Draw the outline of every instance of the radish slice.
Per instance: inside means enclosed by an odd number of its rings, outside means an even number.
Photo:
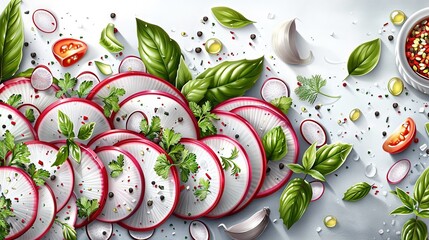
[[[111,238],[113,231],[113,225],[110,223],[106,223],[98,221],[93,221],[93,222],[87,225],[86,227],[86,231],[87,235],[90,240],[107,240]]]
[[[130,71],[135,71],[146,72],[146,68],[143,62],[139,57],[133,56],[126,56],[121,62],[118,69],[119,73]]]
[[[32,87],[37,90],[43,91],[48,89],[52,86],[53,82],[53,77],[48,67],[43,65],[38,65],[33,71],[30,79]]]
[[[113,129],[100,134],[91,139],[92,140],[88,143],[88,147],[94,150],[98,148],[99,147],[108,146],[112,146],[120,141],[130,139],[140,139],[144,138],[143,135],[139,134],[135,132],[124,129]]]
[[[102,98],[100,97],[108,96],[111,87],[123,88],[126,92],[124,96],[119,97],[120,102],[132,95],[139,92],[147,90],[156,90],[165,92],[173,95],[179,98],[183,103],[188,104],[186,98],[181,94],[179,90],[165,80],[161,79],[149,74],[141,72],[127,72],[114,75],[104,80],[93,89],[86,98],[93,101],[103,107]]]
[[[257,98],[245,96],[241,96],[243,97],[238,97],[232,98],[221,103],[214,108],[214,110],[226,111],[230,111],[238,107],[247,106],[262,106],[270,109],[277,112],[278,113],[283,116],[284,116],[283,112],[268,102],[262,100]]]
[[[134,111],[134,112],[130,114],[126,122],[126,126],[125,128],[131,131],[136,132],[140,132],[140,124],[143,119],[145,119],[147,122],[148,120],[145,114],[141,111]]]
[[[189,226],[189,233],[193,240],[209,240],[210,238],[210,233],[207,227],[203,222],[198,220],[195,220],[191,222]]]
[[[386,176],[387,181],[391,184],[397,184],[401,182],[408,174],[410,170],[411,166],[411,164],[409,160],[407,159],[402,159],[393,164],[389,169]]]
[[[93,134],[94,136],[111,129],[109,122],[105,117],[103,111],[99,106],[88,100],[76,98],[66,98],[58,101],[52,104],[41,113],[35,124],[35,128],[40,140],[50,141],[53,139],[57,140],[66,138],[58,131],[58,111],[60,110],[70,118],[74,125],[74,132],[77,134],[81,126],[85,123],[96,122]],[[89,142],[91,138],[87,140],[80,140],[76,138],[76,140],[84,144]]]
[[[284,81],[278,78],[268,78],[263,84],[260,91],[261,96],[265,101],[270,102],[275,99],[284,96],[289,97],[290,95],[289,87],[287,85]]]
[[[136,240],[146,240],[152,237],[155,231],[155,229],[148,231],[135,231],[129,230],[128,232],[130,236],[131,237]]]
[[[233,113],[218,111],[211,111],[220,118],[220,120],[212,121],[217,130],[217,134],[223,134],[234,139],[240,143],[248,154],[250,162],[252,177],[250,187],[245,199],[240,204],[233,212],[238,212],[249,204],[259,191],[263,184],[265,178],[266,160],[264,149],[257,133],[249,123],[243,118]]]
[[[312,189],[312,195],[311,202],[317,201],[317,200],[321,198],[324,193],[325,189],[325,187],[323,183],[319,181],[313,181],[309,183]]]
[[[38,9],[33,13],[32,18],[33,22],[36,27],[36,28],[45,33],[54,33],[57,28],[57,21],[55,17],[50,11],[43,9]]]
[[[266,177],[263,185],[257,196],[258,197],[262,197],[267,196],[282,188],[294,173],[286,166],[291,163],[297,163],[299,152],[299,143],[296,135],[289,121],[284,117],[271,109],[259,106],[244,106],[232,110],[232,112],[244,118],[252,125],[259,135],[261,140],[265,134],[275,127],[280,126],[282,129],[286,137],[287,147],[288,151],[285,157],[278,161],[268,161],[268,165],[266,171]]]
[[[77,82],[73,90],[78,90],[81,84],[85,81],[92,82],[93,84],[91,88],[90,87],[91,91],[100,81],[96,74],[93,74],[95,73],[88,71],[86,71],[81,73],[76,77],[77,81]]]
[[[78,211],[76,203],[76,199],[75,195],[72,195],[64,208],[56,214],[56,218],[54,219],[62,223],[67,224],[72,227],[75,223],[77,218],[77,211]],[[54,222],[49,231],[42,239],[47,240],[59,239],[63,239],[63,233],[62,226],[59,222]]]
[[[231,153],[234,149],[238,149],[238,156],[232,161],[240,168],[240,172],[237,174],[231,174],[231,168],[224,170],[225,184],[224,192],[218,204],[206,217],[213,218],[221,218],[231,213],[245,198],[250,186],[251,178],[250,162],[246,152],[242,146],[236,141],[224,135],[213,135],[200,140],[211,148],[217,155],[220,160],[223,157],[230,157]]]
[[[56,206],[54,197],[53,193],[48,185],[43,185],[38,188],[39,196],[37,215],[36,220],[29,230],[28,230],[22,235],[18,239],[26,240],[29,239],[38,239],[45,235],[50,229],[54,221],[56,213]]]
[[[12,135],[15,136],[15,141],[19,142],[23,142],[31,140],[37,139],[36,133],[31,124],[24,115],[23,115],[16,109],[6,104],[0,103],[0,122],[2,126],[0,129],[0,139],[3,139],[4,134],[8,129]]]
[[[4,194],[5,198],[11,200],[11,208],[15,216],[7,218],[7,223],[11,226],[9,234],[6,236],[6,240],[17,238],[26,232],[36,220],[38,205],[38,192],[34,183],[28,174],[20,169],[13,167],[0,167],[0,185],[2,194]]]
[[[224,185],[224,174],[217,155],[205,144],[200,141],[192,139],[185,139],[187,138],[181,140],[181,142],[190,153],[194,153],[196,156],[196,161],[199,166],[197,173],[191,175],[186,183],[181,181],[181,191],[179,201],[174,213],[177,216],[184,219],[196,219],[204,216],[214,209],[220,200],[223,193]],[[200,188],[199,184],[200,178],[210,182],[209,193],[205,199],[201,200],[195,195],[195,191]]]
[[[156,91],[142,91],[144,92],[137,93],[129,97],[120,103],[120,110],[112,115],[110,120],[116,129],[126,129],[126,124],[130,114],[139,111],[143,112],[147,117],[150,123],[153,116],[157,116],[161,119],[161,127],[173,129],[176,133],[180,133],[185,138],[199,138],[199,128],[195,117],[187,105],[182,103],[179,99],[168,93]]]
[[[303,121],[302,121],[300,125],[300,131],[303,138],[308,144],[312,144],[315,142],[317,143],[316,147],[320,147],[326,144],[327,141],[327,137],[325,129],[323,128],[321,124],[311,119],[307,119]]]
[[[175,168],[170,168],[169,174],[167,179],[164,179],[156,174],[157,173],[153,170],[156,162],[157,157],[161,154],[166,154],[162,148],[155,144],[147,140],[124,140],[115,145],[130,153],[137,159],[143,172],[145,179],[145,192],[143,202],[137,211],[130,217],[120,222],[118,224],[129,230],[138,231],[149,231],[156,228],[166,221],[173,212],[178,202],[179,196],[179,181],[177,172]],[[148,200],[152,201],[150,206],[148,206]]]
[[[136,159],[129,153],[119,148],[110,146],[99,148],[95,151],[107,170],[109,176],[108,181],[108,189],[109,195],[105,205],[101,213],[97,219],[103,222],[109,222],[111,223],[120,221],[132,215],[140,206],[143,199],[144,191],[144,179],[142,170]],[[124,164],[122,173],[116,177],[112,177],[112,171],[109,167],[109,163],[114,160],[115,162],[118,156],[122,155]],[[114,194],[111,197],[110,194]]]

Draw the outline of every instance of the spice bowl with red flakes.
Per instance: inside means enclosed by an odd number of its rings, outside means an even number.
[[[397,39],[396,48],[395,47],[396,62],[399,71],[402,76],[403,80],[413,87],[426,94],[429,94],[429,8],[425,8],[416,12],[408,18],[402,27]]]

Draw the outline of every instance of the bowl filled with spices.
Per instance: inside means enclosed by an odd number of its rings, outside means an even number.
[[[404,81],[425,94],[429,94],[429,7],[416,12],[408,18],[402,27],[399,33],[395,51],[396,58],[396,62],[399,71],[402,76]]]

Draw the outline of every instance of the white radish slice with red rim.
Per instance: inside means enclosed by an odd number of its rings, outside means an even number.
[[[317,181],[313,181],[309,183],[312,189],[312,195],[311,202],[317,201],[317,200],[321,198],[324,193],[325,189],[323,182]]]
[[[126,56],[121,62],[118,69],[119,73],[121,73],[131,71],[135,71],[146,72],[146,68],[143,62],[139,57],[133,56]]]
[[[100,81],[96,74],[93,74],[95,73],[88,71],[86,71],[81,73],[76,77],[77,81],[75,86],[74,86],[73,90],[78,90],[81,84],[85,81],[92,82],[93,84],[91,88],[90,87],[91,91]]]
[[[181,181],[179,202],[174,212],[175,215],[184,219],[196,219],[205,216],[215,208],[220,200],[223,193],[225,183],[223,170],[216,154],[204,143],[198,140],[183,138],[180,142],[189,152],[196,155],[196,161],[199,167],[197,172],[194,174],[191,173],[187,182],[183,182]],[[201,178],[207,181],[211,184],[208,188],[209,192],[205,199],[201,200],[195,195],[195,191],[201,188],[200,183]]]
[[[140,132],[140,124],[143,119],[145,119],[147,122],[148,120],[145,114],[141,111],[133,111],[135,112],[131,113],[127,119],[125,126],[126,129],[132,131],[136,132]]]
[[[250,161],[252,180],[249,189],[245,198],[238,207],[233,210],[234,213],[239,211],[246,207],[257,194],[262,186],[265,178],[266,160],[264,149],[257,133],[249,123],[243,118],[234,113],[218,111],[211,111],[221,119],[218,120],[214,120],[213,123],[217,130],[217,133],[225,135],[234,139],[240,143],[247,153]]]
[[[81,160],[80,164],[73,160],[70,161],[73,167],[75,180],[74,183],[74,193],[78,199],[82,197],[86,197],[90,200],[97,200],[99,204],[99,208],[87,218],[85,219],[78,217],[74,227],[79,228],[85,226],[99,216],[103,209],[107,198],[108,190],[108,181],[106,169],[101,161],[93,150],[80,144],[78,144],[81,150]],[[59,147],[65,145],[64,139],[59,141],[55,141],[54,144]]]
[[[273,161],[267,160],[268,162],[266,170],[266,175],[264,183],[262,187],[258,193],[257,197],[264,197],[269,195],[282,188],[294,173],[286,165],[292,163],[297,163],[299,152],[299,142],[291,124],[286,118],[271,109],[259,106],[244,106],[232,110],[232,112],[244,118],[251,124],[258,134],[261,140],[265,134],[274,128],[280,126],[285,134],[287,146],[287,155],[278,161]]]
[[[210,238],[210,233],[207,226],[203,222],[198,220],[195,220],[191,222],[189,226],[189,233],[193,240],[209,240]]]
[[[133,215],[118,224],[129,230],[138,231],[149,231],[155,229],[163,223],[170,217],[177,205],[179,198],[179,180],[177,170],[174,168],[170,168],[169,174],[167,179],[164,179],[156,174],[154,167],[158,156],[162,154],[166,154],[162,148],[150,141],[141,139],[142,140],[125,140],[118,143],[116,145],[134,156],[139,163],[145,178],[145,192],[143,201],[140,207]],[[152,201],[150,206],[148,206],[148,201]]]
[[[301,122],[300,127],[300,131],[303,138],[308,144],[312,144],[315,142],[317,143],[316,147],[320,147],[326,144],[327,141],[327,137],[325,129],[323,128],[321,124],[311,119],[306,119]]]
[[[120,110],[116,113],[112,114],[111,119],[112,123],[116,129],[126,129],[126,124],[131,113],[138,111],[140,111],[144,113],[148,120],[149,124],[154,116],[158,116],[160,119],[162,127],[171,129],[180,134],[185,138],[199,138],[199,128],[196,119],[188,106],[172,95],[164,92],[154,91],[142,91],[144,92],[137,93],[131,96],[120,103]]]
[[[11,200],[11,209],[15,216],[7,218],[7,223],[11,225],[9,234],[6,236],[6,240],[17,238],[26,232],[33,224],[36,218],[39,198],[37,189],[33,181],[27,173],[18,168],[12,167],[0,167],[0,185],[2,194],[4,194],[5,198]]]
[[[49,231],[42,239],[47,240],[59,239],[63,239],[63,235],[62,224],[66,224],[72,227],[73,227],[76,221],[77,217],[77,213],[78,211],[76,203],[76,199],[75,195],[72,195],[64,208],[58,212],[57,212],[54,223],[51,227]]]
[[[120,221],[130,216],[139,208],[144,196],[144,179],[142,170],[136,159],[129,153],[117,147],[109,146],[98,148],[95,151],[101,161],[107,170],[108,176],[108,197],[101,213],[97,218],[99,221],[112,223]],[[122,155],[124,165],[122,168],[123,171],[116,177],[111,176],[113,170],[109,168],[109,163],[113,161],[117,161],[117,157]]]
[[[86,226],[86,231],[87,235],[90,240],[106,240],[110,239],[113,233],[113,224],[111,223],[107,223],[95,220]]]
[[[270,102],[273,100],[284,96],[289,97],[290,95],[289,87],[287,85],[284,81],[278,78],[268,78],[263,84],[260,91],[261,96],[265,101]]]
[[[91,122],[95,122],[95,126],[92,137],[88,139],[89,140],[81,140],[76,138],[76,141],[84,144],[88,143],[93,136],[112,129],[109,122],[104,115],[103,110],[99,106],[88,100],[76,98],[66,98],[58,101],[52,104],[41,113],[35,124],[35,128],[40,140],[50,141],[67,138],[58,131],[58,111],[61,111],[68,116],[73,123],[74,127],[73,132],[77,134],[81,126]]]
[[[45,33],[54,33],[57,28],[57,21],[55,17],[50,11],[43,9],[38,9],[33,13],[32,18],[33,22],[36,27],[36,28]]]
[[[136,231],[128,230],[130,237],[136,240],[145,240],[150,239],[153,235],[155,231],[155,229],[148,231]]]
[[[38,187],[39,200],[38,205],[37,216],[35,221],[31,227],[22,235],[18,239],[26,240],[29,239],[39,239],[47,233],[50,229],[55,219],[56,212],[56,205],[54,195],[49,186],[47,184]]]
[[[30,79],[32,87],[37,90],[43,91],[48,89],[52,86],[53,82],[53,78],[52,74],[50,70],[47,66],[42,65],[38,65],[33,71]]]
[[[389,169],[386,176],[387,181],[391,184],[397,184],[401,182],[408,174],[410,170],[411,166],[411,164],[409,160],[407,159],[403,159],[394,163]]]
[[[99,147],[108,146],[112,146],[119,142],[123,140],[132,139],[141,139],[145,137],[141,134],[131,131],[124,129],[113,129],[108,131],[107,131],[98,135],[91,139],[87,146],[93,150]]]
[[[101,106],[103,105],[101,97],[104,97],[108,95],[111,87],[122,88],[126,91],[125,95],[119,97],[120,102],[132,95],[139,92],[149,90],[156,90],[165,92],[173,95],[181,100],[184,104],[188,104],[186,99],[177,88],[166,81],[146,73],[133,71],[134,72],[130,72],[120,73],[107,78],[101,82],[91,91],[86,98],[93,101]]]
[[[238,97],[232,98],[223,102],[216,106],[213,110],[230,111],[238,107],[247,106],[261,106],[266,107],[274,111],[275,111],[281,115],[284,116],[284,115],[281,110],[280,110],[274,106],[270,103],[254,97],[244,96],[240,97]]]
[[[239,174],[232,174],[231,168],[224,170],[225,182],[224,192],[222,195],[221,199],[217,205],[206,217],[213,218],[220,218],[228,215],[244,200],[249,189],[251,180],[251,172],[250,163],[246,152],[242,146],[236,141],[224,135],[213,135],[201,139],[201,141],[211,148],[217,155],[220,160],[222,156],[226,158],[230,157],[234,149],[238,150],[238,154],[236,158],[232,160],[240,169]]]
[[[23,114],[16,109],[6,104],[0,103],[0,139],[3,139],[4,134],[8,129],[15,138],[15,141],[19,142],[23,142],[37,139],[37,135],[31,124]]]

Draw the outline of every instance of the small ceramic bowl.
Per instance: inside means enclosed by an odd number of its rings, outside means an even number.
[[[396,60],[396,64],[401,75],[404,81],[416,89],[426,94],[429,94],[429,80],[424,78],[416,73],[408,64],[405,52],[405,48],[406,40],[412,28],[418,23],[424,20],[429,18],[429,8],[425,8],[416,12],[408,18],[402,27],[400,31],[398,36],[395,50]]]

